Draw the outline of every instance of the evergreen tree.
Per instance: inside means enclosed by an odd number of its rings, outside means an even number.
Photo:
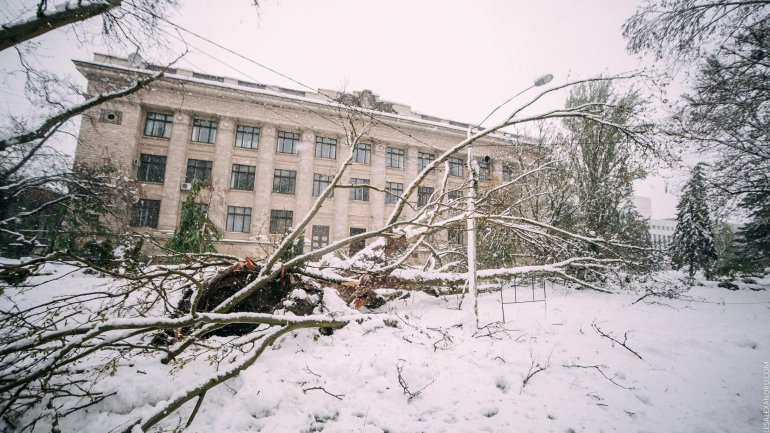
[[[691,88],[677,105],[670,124],[665,128],[673,145],[691,145],[701,154],[708,154],[712,160],[709,179],[714,194],[728,205],[735,204],[747,212],[751,220],[740,234],[738,257],[742,269],[745,264],[756,270],[770,264],[770,128],[770,1],[690,0],[651,0],[638,7],[637,12],[624,24],[624,35],[627,39],[629,51],[636,54],[648,53],[677,67],[683,66],[693,71]]]
[[[717,258],[714,242],[712,225],[706,200],[706,193],[704,169],[706,165],[699,163],[693,168],[690,180],[685,185],[682,196],[677,206],[677,225],[674,233],[670,252],[674,269],[687,268],[691,279],[698,269],[703,269],[706,273],[707,278],[710,277],[711,268]]]
[[[189,253],[195,253],[216,252],[214,245],[214,241],[221,238],[221,231],[211,222],[203,208],[196,201],[203,184],[200,180],[194,179],[191,190],[182,206],[181,211],[180,222],[172,237],[165,246],[170,249],[178,252]]]
[[[770,191],[762,191],[749,194],[743,199],[743,206],[752,210],[749,215],[751,219],[741,230],[740,233],[745,246],[746,251],[751,253],[751,262],[753,262],[755,268],[760,269],[770,266]]]

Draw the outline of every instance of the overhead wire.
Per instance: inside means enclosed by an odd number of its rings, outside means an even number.
[[[200,53],[229,68],[245,77],[255,81],[261,84],[258,80],[221,59],[209,53],[205,50],[168,31],[161,29],[159,29],[169,36],[180,41],[188,46],[193,48]],[[302,128],[306,128],[311,130],[315,130],[315,128],[309,126],[298,122],[296,120],[286,116],[278,111],[274,110],[267,104],[263,104],[259,101],[246,93],[245,96],[248,100],[254,103],[259,104],[267,110],[291,123],[292,123]],[[339,127],[343,127],[332,119],[314,110],[309,110],[310,112]],[[202,72],[205,70],[188,59],[183,60],[194,68]]]
[[[253,59],[180,25],[164,17],[155,15],[157,19],[177,29],[189,34],[238,57],[246,61],[286,79],[300,86],[326,98],[327,102],[343,106],[348,110],[365,115],[373,121],[397,132],[409,138],[434,150],[439,150],[434,146],[429,144],[391,124],[380,119],[373,113],[368,110],[362,109],[332,98],[324,94],[319,92],[314,88],[296,79],[273,68],[263,64]],[[264,84],[259,80],[211,54],[200,48],[196,47],[201,53],[208,56],[236,72],[260,84]],[[147,13],[154,13],[130,1],[129,3],[135,7]],[[189,45],[194,46],[185,41],[183,41]],[[321,114],[311,110],[313,112],[319,115]]]

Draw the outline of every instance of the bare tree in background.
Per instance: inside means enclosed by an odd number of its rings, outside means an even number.
[[[157,26],[165,14],[176,5],[176,1],[116,0],[68,2],[58,6],[42,0],[32,8],[20,11],[20,17],[0,26],[0,50],[16,50],[18,65],[7,65],[10,75],[22,74],[25,81],[25,95],[37,114],[27,117],[5,114],[0,132],[0,240],[6,254],[13,251],[22,254],[49,248],[52,241],[47,235],[51,225],[62,231],[63,220],[73,227],[87,228],[103,227],[95,215],[105,215],[125,207],[121,202],[129,191],[107,163],[100,167],[73,167],[69,156],[58,151],[52,143],[71,133],[72,124],[89,110],[106,102],[131,95],[162,76],[162,72],[151,74],[137,74],[121,82],[110,83],[101,94],[90,95],[73,83],[44,69],[38,52],[41,44],[34,39],[54,30],[67,30],[84,42],[97,38],[113,47],[125,47],[134,51],[149,41],[163,42]]]

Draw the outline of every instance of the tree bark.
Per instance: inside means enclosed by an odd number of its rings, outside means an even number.
[[[41,10],[35,18],[28,19],[0,26],[0,51],[4,50],[22,42],[29,40],[61,27],[88,19],[105,13],[121,5],[122,0],[106,0],[95,2],[91,2],[73,7],[68,4],[63,8],[50,13]]]

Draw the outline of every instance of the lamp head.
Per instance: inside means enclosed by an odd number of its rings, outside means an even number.
[[[542,86],[548,83],[553,80],[553,75],[549,73],[541,76],[535,79],[534,84],[536,86]]]

